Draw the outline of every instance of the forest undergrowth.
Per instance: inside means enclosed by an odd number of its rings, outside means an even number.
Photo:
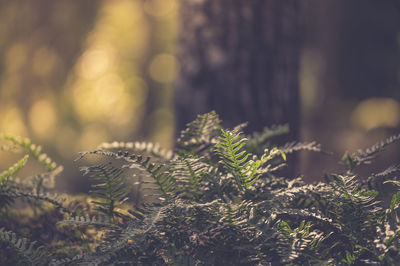
[[[400,195],[399,164],[395,163],[366,176],[361,176],[355,172],[359,166],[375,162],[374,158],[388,146],[400,140],[400,134],[381,141],[367,149],[345,154],[342,159],[343,172],[326,173],[320,181],[308,184],[299,177],[281,177],[280,170],[291,163],[287,155],[300,151],[325,153],[319,143],[291,142],[281,146],[273,145],[274,137],[288,132],[288,127],[284,125],[269,126],[262,132],[246,135],[243,131],[247,124],[242,124],[232,129],[223,128],[217,113],[211,112],[199,116],[182,131],[173,150],[166,150],[153,143],[141,142],[123,142],[101,143],[96,150],[81,152],[76,160],[82,163],[87,158],[97,162],[80,168],[82,174],[91,181],[91,189],[88,195],[75,196],[54,193],[55,178],[64,170],[44,153],[41,147],[26,139],[2,133],[0,151],[21,154],[21,159],[0,174],[0,265],[397,265],[400,260]],[[20,170],[25,167],[29,159],[43,166],[43,173],[20,177]],[[142,204],[134,204],[132,186],[141,186]]]

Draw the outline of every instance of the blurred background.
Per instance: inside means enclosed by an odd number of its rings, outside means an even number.
[[[0,132],[29,137],[35,143],[42,145],[47,153],[57,162],[65,166],[65,170],[56,185],[62,190],[72,192],[81,192],[88,188],[78,170],[78,164],[73,162],[78,152],[93,149],[102,142],[115,140],[122,141],[146,140],[160,143],[165,148],[172,148],[174,133],[173,96],[174,81],[179,68],[174,49],[177,32],[179,0],[62,0],[12,1],[0,0]],[[308,153],[301,154],[300,170],[309,181],[318,179],[324,171],[333,171],[345,150],[354,152],[359,148],[366,148],[381,139],[400,132],[400,6],[391,1],[304,0],[305,24],[301,57],[300,78],[302,116],[301,121],[301,135],[303,141],[317,140],[327,150],[334,152],[337,156],[324,156]],[[399,162],[399,146],[389,149],[387,155],[380,157],[377,163],[385,167],[391,162]],[[0,151],[0,172],[15,161],[15,157],[8,153]]]

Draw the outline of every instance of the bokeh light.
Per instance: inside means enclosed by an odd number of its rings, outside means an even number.
[[[149,14],[156,17],[160,17],[168,15],[173,12],[176,11],[178,4],[177,5],[177,0],[145,0],[143,4],[144,7],[144,11]]]
[[[156,81],[162,83],[170,83],[174,81],[177,72],[178,64],[176,59],[174,55],[164,53],[162,54],[156,55],[151,62],[149,67],[149,71],[152,78]]]
[[[400,120],[400,104],[395,100],[391,98],[372,98],[363,101],[357,105],[352,113],[351,118],[352,124],[366,131],[381,127],[388,127],[395,128],[399,126]]]
[[[64,165],[66,170],[75,169],[71,161],[79,151],[94,149],[99,143],[112,140],[123,141],[145,140],[158,142],[168,148],[172,142],[173,130],[171,104],[172,95],[171,87],[177,71],[177,62],[173,55],[177,9],[178,5],[176,0],[89,0],[75,1],[63,0],[55,1],[45,0],[37,3],[8,1],[0,4],[0,131],[31,138],[33,142],[41,144],[52,157]],[[0,156],[4,159],[0,165],[1,170],[10,163],[4,151]]]
[[[21,111],[18,107],[17,105],[11,104],[10,105],[2,107],[0,107],[0,113],[2,114],[0,117],[0,125],[1,125],[0,129],[2,132],[23,136],[27,136],[27,130],[24,122],[23,115]]]
[[[56,122],[57,116],[55,107],[49,99],[42,99],[35,102],[29,111],[29,124],[32,129],[35,136],[40,137],[41,139],[50,137],[54,136],[56,126]]]

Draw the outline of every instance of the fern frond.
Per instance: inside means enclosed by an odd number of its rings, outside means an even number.
[[[91,201],[97,206],[97,210],[104,213],[110,217],[114,217],[116,213],[114,209],[125,201],[130,191],[130,187],[124,187],[125,179],[123,175],[123,170],[118,168],[113,167],[110,163],[107,164],[102,164],[93,166],[85,167],[81,167],[80,169],[83,175],[90,175],[90,177],[94,183],[91,185],[92,189],[90,192],[95,196],[99,198],[102,201]]]
[[[247,188],[250,186],[246,183],[252,180],[255,175],[258,168],[256,164],[249,160],[249,156],[251,155],[242,150],[242,148],[246,143],[247,139],[240,137],[240,133],[233,131],[226,131],[221,129],[222,136],[219,138],[219,142],[215,145],[217,153],[223,158],[223,163],[227,169],[231,171],[235,178],[237,183],[243,186],[243,187]]]
[[[112,234],[112,233],[108,235],[107,242],[100,246],[95,253],[89,254],[83,258],[83,262],[88,262],[98,264],[109,262],[112,258],[116,258],[120,252],[136,241],[140,241],[146,234],[154,231],[157,232],[156,226],[160,222],[167,216],[169,205],[162,207],[147,207],[145,211],[146,214],[143,218],[145,219],[135,219],[129,220],[128,225],[124,228],[120,228],[120,232],[117,234]]]
[[[14,145],[10,146],[11,145],[0,145],[0,151],[8,151],[15,152],[19,149]]]
[[[23,158],[18,161],[12,166],[10,167],[6,170],[1,173],[0,174],[0,186],[5,182],[13,175],[16,173],[25,166],[28,160],[29,156],[30,155],[25,155]]]
[[[20,189],[10,188],[6,188],[8,189],[0,190],[0,196],[6,196],[12,198],[21,198],[30,201],[42,201],[47,202],[53,205],[57,208],[67,213],[73,213],[75,212],[68,207],[63,204],[66,202],[66,198],[63,197],[55,193],[51,194],[52,193],[45,192],[37,193],[37,191],[31,191]]]
[[[338,232],[342,231],[342,226],[334,222],[331,218],[327,217],[322,213],[318,210],[314,208],[310,209],[294,209],[286,208],[281,210],[277,209],[273,211],[271,216],[275,219],[292,220],[298,221],[303,220],[309,221],[315,224],[321,225],[323,227],[328,228],[332,232]]]
[[[261,175],[257,172],[262,165],[273,158],[277,154],[285,155],[275,148],[268,153],[268,151],[259,159],[242,149],[248,139],[240,137],[240,132],[225,130],[221,129],[221,135],[215,145],[215,149],[217,153],[222,159],[221,163],[231,172],[238,184],[247,189],[254,184]]]
[[[85,255],[82,251],[80,254],[76,255],[75,256],[71,258],[53,259],[51,260],[50,265],[50,266],[67,265],[80,265],[81,261],[82,262],[85,257]],[[79,264],[77,264],[78,262]]]
[[[18,187],[26,189],[29,189],[38,193],[45,193],[47,188],[48,189],[53,189],[55,185],[55,179],[63,170],[63,166],[59,165],[53,170],[49,172],[47,172],[36,174],[32,176],[24,177],[17,177],[19,176],[14,177],[8,181],[8,185],[11,187]]]
[[[369,206],[370,203],[375,204],[373,201],[377,195],[377,192],[372,190],[366,190],[360,189],[359,182],[355,178],[355,176],[339,175],[332,174],[325,177],[329,185],[331,185],[335,192],[354,203],[359,203],[364,205]]]
[[[166,161],[173,159],[174,155],[173,151],[160,148],[159,144],[157,143],[155,144],[151,142],[121,142],[113,141],[115,142],[108,143],[106,142],[99,145],[96,149],[99,150],[103,150],[116,149],[120,150],[124,149],[131,150],[136,153],[137,152],[145,153],[151,155],[151,156],[159,158]]]
[[[150,157],[144,157],[141,155],[131,154],[127,152],[121,152],[123,151],[116,152],[100,150],[81,152],[79,157],[74,160],[79,160],[85,156],[91,154],[101,155],[111,157],[117,159],[121,159],[129,163],[121,167],[126,168],[135,168],[139,167],[147,172],[154,180],[155,185],[156,185],[164,196],[169,197],[175,188],[175,182],[172,177],[172,176],[167,173],[166,168],[163,164],[152,163]]]
[[[394,135],[386,139],[375,144],[371,147],[366,149],[367,150],[359,150],[357,153],[356,159],[360,165],[362,163],[366,164],[370,163],[372,158],[378,153],[382,151],[388,146],[400,140],[400,134],[396,135]]]
[[[380,152],[381,152],[388,146],[400,140],[400,134],[396,135],[394,135],[373,145],[373,146],[364,150],[359,150],[355,153],[351,154],[347,152],[343,155],[342,162],[348,171],[352,171],[358,166],[362,164],[370,164],[372,159]]]
[[[390,225],[389,221],[385,221],[381,226],[377,226],[377,236],[373,243],[374,243],[380,263],[384,265],[396,265],[400,259],[398,252],[394,252],[392,251],[397,250],[400,244],[400,231],[398,228],[398,224],[394,227]]]
[[[217,136],[221,127],[221,121],[215,111],[210,111],[212,112],[201,115],[198,115],[196,119],[192,122],[188,124],[186,129],[182,131],[177,143],[178,148],[188,151],[199,151],[202,149],[207,148],[207,146],[211,145],[212,140]]]
[[[23,259],[24,265],[28,264],[29,265],[48,265],[49,256],[44,250],[44,246],[35,247],[36,242],[31,242],[25,238],[18,238],[14,232],[4,230],[4,228],[0,228],[0,241],[8,243],[11,247],[17,251],[19,255],[21,255]]]
[[[320,152],[329,154],[329,153],[324,151],[321,149],[321,145],[314,141],[312,142],[297,142],[293,141],[295,142],[290,142],[279,148],[281,150],[286,154],[294,153],[295,152],[304,150],[305,151],[309,151]]]
[[[66,218],[58,223],[61,224],[67,224],[85,226],[92,225],[97,226],[101,226],[107,228],[115,229],[119,229],[119,226],[116,224],[111,222],[109,217],[105,215],[99,215],[91,217],[87,216],[71,216]]]
[[[371,174],[367,179],[362,180],[363,187],[364,186],[369,188],[367,189],[373,190],[371,189],[378,191],[381,195],[382,197],[388,194],[388,190],[392,190],[391,186],[389,185],[384,185],[389,178],[393,180],[395,180],[399,178],[395,176],[392,175],[400,171],[400,165],[392,165],[380,172]]]
[[[198,199],[200,195],[201,183],[205,175],[209,173],[210,166],[206,163],[202,162],[200,158],[191,157],[185,158],[179,156],[179,157],[172,161],[169,167],[170,175],[174,181],[176,180],[177,189],[177,193],[181,196],[188,197],[192,199]]]
[[[380,178],[380,176],[384,177],[396,172],[399,172],[400,170],[400,164],[396,165],[392,165],[388,167],[382,171],[378,173],[372,175],[374,175],[375,176],[379,176]]]
[[[245,148],[250,152],[256,153],[259,149],[260,150],[261,153],[264,148],[259,148],[261,147],[265,147],[266,144],[268,140],[276,136],[287,134],[289,131],[289,127],[288,123],[283,125],[273,125],[269,127],[265,127],[262,132],[256,132],[252,134],[253,135],[248,137],[248,141]],[[241,130],[236,130],[239,131]]]
[[[24,139],[20,137],[11,135],[4,134],[0,134],[0,139],[3,139],[12,142],[13,144],[22,148],[26,151],[35,159],[40,163],[49,171],[51,171],[55,169],[57,165],[52,160],[47,154],[43,153],[42,152],[42,147],[34,144],[32,144],[30,140],[26,138]]]
[[[286,250],[284,249],[280,249],[280,253],[283,258],[282,263],[289,263],[294,261],[302,255],[308,251],[312,251],[314,253],[319,244],[327,238],[330,234],[326,237],[323,232],[317,231],[312,231],[312,225],[310,221],[307,222],[303,219],[300,224],[297,228],[291,229],[290,224],[283,220],[278,223],[277,227],[285,233],[289,237],[291,244],[290,246],[286,246]]]

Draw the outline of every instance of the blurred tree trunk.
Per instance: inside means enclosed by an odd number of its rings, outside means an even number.
[[[298,77],[300,42],[300,1],[292,0],[283,1],[267,0],[193,0],[191,1],[181,1],[180,20],[180,32],[177,51],[180,64],[180,72],[175,93],[176,119],[178,132],[182,129],[199,114],[215,110],[221,117],[225,126],[230,127],[248,121],[247,132],[260,131],[266,126],[285,123],[290,123],[290,134],[280,141],[294,140],[299,138],[299,86]]]
[[[178,49],[178,54],[181,66],[175,97],[176,101],[176,116],[178,129],[184,128],[186,123],[194,119],[196,115],[215,109],[224,121],[226,126],[231,127],[243,122],[249,121],[248,131],[261,131],[264,127],[272,124],[289,122],[291,127],[291,138],[297,138],[299,121],[298,71],[300,42],[299,37],[299,20],[300,6],[298,1],[292,1],[254,0],[250,1],[240,0],[233,1],[219,0],[204,0],[200,1],[181,1],[181,25]]]

